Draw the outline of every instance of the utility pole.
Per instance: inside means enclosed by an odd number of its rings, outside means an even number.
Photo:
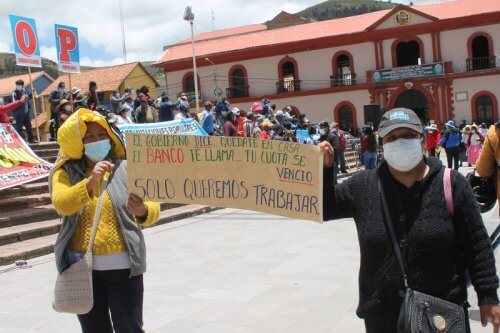
[[[212,33],[215,29],[215,18],[214,11],[213,8],[211,12],[212,14]]]
[[[122,0],[119,0],[119,7],[121,26],[122,43],[123,53],[124,63],[127,63],[127,57],[126,52],[127,54],[126,48],[125,35],[124,20],[122,4]]]

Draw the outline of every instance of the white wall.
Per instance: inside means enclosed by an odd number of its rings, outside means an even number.
[[[392,15],[385,21],[379,25],[376,29],[377,30],[396,28],[400,26],[395,23],[395,15]],[[414,25],[431,22],[431,20],[419,15],[416,15],[410,12],[411,22],[407,25]]]
[[[478,77],[454,80],[453,84],[455,119],[459,121],[463,119],[467,120],[468,124],[476,116],[472,114],[472,107],[471,102],[473,97],[477,92],[484,91],[488,91],[496,96],[498,101],[500,98],[500,75],[492,75],[490,76]],[[456,94],[462,92],[467,92],[468,96],[468,100],[458,102],[456,99]]]
[[[468,57],[467,41],[471,35],[477,32],[486,32],[493,38],[494,52],[498,59],[500,55],[500,24],[484,26],[441,32],[441,44],[442,56],[444,61],[453,61],[453,72],[460,73],[466,72],[466,60]]]

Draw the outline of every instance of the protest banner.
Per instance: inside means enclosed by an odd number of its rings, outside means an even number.
[[[34,19],[30,18],[13,15],[9,15],[14,44],[14,48],[16,59],[16,64],[20,66],[37,67],[42,67],[40,52],[36,27]]]
[[[78,40],[78,32],[77,28],[63,25],[55,24],[55,34],[57,54],[58,64],[58,70],[62,72],[69,73],[80,73],[79,45]],[[71,88],[71,82],[70,85]]]
[[[16,58],[16,64],[20,66],[27,66],[29,75],[29,84],[33,97],[37,99],[36,91],[32,83],[31,67],[42,67],[39,43],[38,42],[38,37],[34,19],[20,16],[10,15],[11,30],[12,30],[15,54]],[[40,140],[40,134],[37,119],[37,108],[35,100],[32,104],[33,108],[35,122],[35,126],[38,140]]]
[[[195,135],[206,136],[207,134],[203,129],[201,125],[195,120],[191,118],[191,119],[164,122],[144,124],[122,124],[117,126],[122,133],[141,133],[163,135]]]
[[[10,124],[0,124],[0,190],[11,187],[16,186],[48,176],[53,165],[37,156],[24,141]]]
[[[318,146],[287,142],[238,137],[231,137],[139,134],[127,133],[127,154],[129,190],[147,200],[175,203],[192,204],[203,204],[212,206],[238,208],[274,214],[299,219],[322,222],[322,198],[323,158]]]

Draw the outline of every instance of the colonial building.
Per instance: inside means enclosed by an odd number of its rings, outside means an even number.
[[[500,72],[496,55],[500,50],[500,0],[458,0],[449,2],[410,6],[399,6],[393,9],[340,19],[309,23],[270,30],[265,24],[222,30],[195,36],[195,43],[201,99],[220,99],[220,93],[233,104],[247,111],[252,103],[267,97],[280,108],[289,105],[299,112],[304,112],[314,121],[335,119],[344,128],[358,128],[369,120],[377,123],[382,110],[397,107],[413,108],[425,122],[441,124],[450,119],[492,123],[498,119],[498,99],[500,95]],[[156,64],[164,69],[170,96],[186,91],[194,91],[194,80],[190,39],[166,48],[163,56]]]

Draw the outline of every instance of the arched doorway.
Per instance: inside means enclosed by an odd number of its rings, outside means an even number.
[[[247,90],[246,88],[245,75],[243,69],[239,68],[236,68],[232,73],[232,85],[234,90],[233,93],[233,98],[245,97],[248,96]]]
[[[339,123],[340,129],[344,130],[345,131],[349,131],[353,129],[354,127],[354,121],[353,112],[352,108],[348,105],[342,105],[339,109]]]
[[[418,90],[414,89],[410,89],[401,93],[397,98],[395,103],[395,107],[399,107],[406,108],[413,110],[418,116],[421,120],[423,124],[429,124],[429,113],[428,102],[426,97],[423,93]]]
[[[396,47],[396,51],[397,67],[401,67],[408,66],[417,65],[421,64],[421,59],[420,52],[421,52],[419,43],[413,40],[411,41],[398,43]]]
[[[493,101],[491,97],[487,95],[481,95],[476,99],[475,103],[476,117],[476,121],[478,124],[485,123],[488,125],[494,123]]]

